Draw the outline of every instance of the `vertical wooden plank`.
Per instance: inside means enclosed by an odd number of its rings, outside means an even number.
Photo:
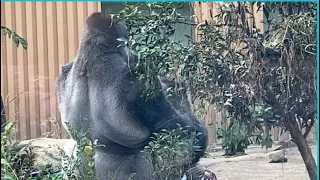
[[[208,22],[208,18],[207,15],[209,14],[207,14],[209,11],[208,7],[208,3],[204,2],[202,2],[201,5],[201,17],[202,21],[203,21],[207,20]]]
[[[8,94],[8,60],[7,53],[8,49],[7,42],[7,37],[3,35],[2,34],[1,41],[1,93],[4,103],[5,107],[8,102],[7,98]],[[6,15],[7,13],[6,8],[7,10],[8,3],[1,2],[1,23],[6,26],[7,26],[6,19],[7,19]],[[6,107],[5,112],[7,116],[7,120],[9,120],[9,108],[7,108]]]
[[[101,3],[94,3],[94,12],[100,12],[101,10],[100,11]]]
[[[63,28],[63,44],[62,44],[64,48],[63,54],[64,52],[63,60],[64,58],[64,62],[63,64],[67,63],[67,61],[68,63],[70,58],[69,49],[69,45],[70,41],[69,43],[68,24],[68,18],[67,3],[65,2],[63,2],[62,7],[62,14],[63,18],[62,16],[63,24],[61,25]]]
[[[25,14],[26,19],[27,21],[25,29],[26,29],[26,40],[28,43],[27,57],[27,61],[28,67],[27,65],[28,72],[29,73],[24,76],[27,76],[29,80],[28,85],[29,108],[25,110],[29,112],[30,120],[30,138],[34,138],[37,137],[36,127],[35,98],[35,89],[34,76],[34,72],[33,55],[34,57],[33,50],[33,45],[32,38],[33,40],[32,21],[33,21],[32,16],[32,14],[29,10],[29,12]],[[31,9],[31,5],[30,1],[25,3],[26,9]]]
[[[220,114],[218,111],[217,107],[215,106],[213,107],[214,111],[213,125],[214,133],[214,143],[217,143],[217,124],[220,120],[221,122],[221,118],[218,118]]]
[[[84,21],[83,17],[85,17],[86,16],[84,10],[85,8],[86,10],[85,4],[84,6],[84,2],[77,2],[78,12],[78,20],[77,18],[78,22],[77,21],[78,25],[78,29],[77,27],[78,33],[77,31],[78,35],[78,39],[80,40],[80,37],[81,39],[83,33],[84,27],[83,28]]]
[[[48,2],[42,2],[38,5],[41,5],[41,13],[42,21],[40,21],[39,27],[41,26],[43,28],[42,35],[43,33],[43,38],[39,43],[39,52],[41,51],[42,55],[41,62],[42,67],[40,67],[41,87],[40,92],[41,98],[44,103],[41,107],[41,114],[40,118],[41,122],[41,135],[43,135],[50,131],[51,126],[48,122],[48,118],[50,115],[50,89],[49,83],[51,67],[49,67],[49,59],[52,55],[52,49],[53,41],[51,37],[52,33],[52,19],[50,19],[51,15],[50,12],[49,12],[52,6],[52,3]],[[50,45],[50,51],[49,48],[49,42],[51,42]],[[41,49],[40,47],[41,44]]]
[[[214,6],[212,2],[208,2],[205,4],[207,4],[206,19],[209,21],[207,22],[212,22],[213,20],[213,10],[214,12],[213,7]]]
[[[276,138],[274,137],[276,137],[275,134],[275,129],[272,127],[271,126],[270,135],[272,137],[270,137],[274,142]]]
[[[37,26],[32,27],[37,29],[37,40],[34,45],[37,50],[38,51],[34,54],[36,55],[38,59],[37,63],[38,71],[38,78],[37,80],[38,88],[35,92],[39,99],[34,103],[36,103],[36,107],[39,112],[37,112],[37,119],[39,123],[36,128],[40,131],[37,135],[37,137],[39,137],[43,135],[45,131],[45,126],[43,120],[44,118],[45,120],[47,106],[46,93],[46,77],[47,79],[46,73],[47,69],[45,67],[45,63],[47,60],[47,43],[48,45],[47,36],[47,23],[48,23],[45,15],[44,15],[46,11],[46,3],[44,2],[36,2],[35,5],[35,12],[37,16],[36,20],[37,22]]]
[[[56,121],[57,115],[58,114],[56,96],[56,78],[58,77],[59,73],[59,53],[62,51],[59,51],[58,42],[59,44],[58,37],[58,26],[57,17],[58,19],[57,3],[55,2],[54,1],[52,9],[53,27],[53,43],[54,47],[53,50],[54,52],[52,58],[53,58],[52,61],[48,61],[52,63],[53,72],[51,77],[50,78],[50,92],[51,112],[51,116],[50,116],[52,120]],[[54,127],[50,127],[51,132],[55,132],[56,128],[55,125]]]
[[[51,132],[50,114],[53,109],[51,101],[51,96],[50,96],[52,88],[51,83],[52,78],[54,75],[54,61],[55,51],[55,33],[55,24],[57,24],[53,21],[57,20],[54,17],[54,6],[55,6],[54,2],[47,2],[46,9],[46,13],[44,13],[44,16],[46,16],[48,22],[52,22],[47,24],[47,41],[52,43],[45,48],[49,49],[47,50],[48,54],[47,57],[48,57],[46,62],[45,63],[45,68],[47,69],[46,74],[46,96],[47,104],[45,118],[46,134]]]
[[[15,43],[12,43],[12,52],[13,78],[13,86],[14,102],[13,100],[14,106],[15,116],[15,120],[17,124],[17,129],[16,136],[19,140],[21,138],[20,133],[21,129],[20,124],[21,124],[20,120],[20,111],[19,106],[20,102],[19,87],[19,83],[18,66],[17,57],[18,59],[17,52],[17,47]],[[11,3],[11,14],[12,30],[17,31],[16,22],[16,3]]]
[[[79,18],[78,15],[78,7],[76,2],[73,2],[72,6],[73,18],[73,24],[75,28],[73,34],[74,32],[75,37],[74,42],[74,49],[77,50],[79,45],[79,38],[78,27],[79,29],[78,18]]]
[[[18,72],[17,65],[17,48],[15,43],[11,40],[10,47],[11,45],[10,51],[11,49],[10,56],[10,62],[9,66],[10,70],[9,72],[11,77],[11,83],[10,81],[11,86],[9,86],[11,90],[9,91],[11,95],[9,107],[11,103],[12,107],[13,113],[10,118],[13,118],[14,121],[16,121],[16,137],[20,139],[20,129],[19,102],[19,98],[18,93],[19,95],[18,88],[19,84],[18,83],[18,77],[17,70]],[[10,3],[10,26],[11,30],[16,31],[16,20],[15,16],[16,12],[15,3]]]
[[[75,34],[75,30],[77,29],[77,26],[74,25],[74,20],[73,15],[74,17],[73,13],[68,13],[67,19],[68,18],[67,22],[68,26],[68,31],[69,45],[68,43],[69,49],[69,58],[70,60],[74,58],[76,54],[77,48],[75,48],[75,42],[78,37],[79,36]],[[73,3],[75,2],[67,2],[67,8],[68,12],[73,9]]]
[[[88,16],[88,2],[83,2],[83,14],[82,23],[83,25],[85,21]]]
[[[313,126],[311,132],[310,133],[312,136],[312,141],[313,143],[317,143],[316,140],[317,140],[316,137],[317,133],[316,135],[317,131],[316,133],[316,128],[317,127]]]
[[[40,93],[39,73],[39,65],[38,52],[38,48],[41,47],[38,43],[38,33],[37,28],[38,30],[37,13],[37,7],[36,5],[40,3],[31,2],[33,3],[31,3],[32,21],[32,26],[30,27],[30,31],[32,31],[32,41],[31,39],[32,45],[31,45],[33,52],[33,57],[32,55],[33,61],[34,85],[35,101],[35,111],[36,129],[36,133],[37,137],[40,137],[41,135],[40,120],[40,96],[39,91]]]
[[[30,117],[30,113],[29,109],[30,109],[29,90],[29,80],[28,61],[28,52],[27,50],[23,50],[23,73],[24,81],[23,79],[24,84],[23,85],[26,93],[25,94],[25,105],[24,103],[25,108],[25,112],[26,130],[26,139],[30,139],[31,137]],[[23,38],[26,38],[27,36],[27,31],[26,26],[27,28],[26,9],[26,3],[24,2],[23,1],[21,9],[22,13],[22,24],[21,22],[22,28],[22,34]]]
[[[24,58],[25,52],[24,54],[25,50],[21,46],[17,48],[17,52],[16,57],[17,63],[16,68],[17,66],[17,71],[16,73],[18,82],[17,85],[15,85],[19,94],[18,98],[19,100],[19,105],[18,103],[19,111],[19,121],[20,126],[19,130],[20,134],[20,139],[24,141],[27,137],[26,136],[27,127],[26,126],[26,109],[25,103],[26,105],[25,97],[29,95],[25,92],[25,84],[24,80],[25,80],[24,76],[25,72],[24,66],[25,56]],[[16,27],[16,33],[23,37],[26,37],[22,35],[24,34],[25,36],[25,28],[23,28],[22,24],[25,23],[24,18],[25,16],[21,2],[16,2],[15,5],[16,9],[16,13],[15,14],[17,26]]]
[[[196,2],[192,5],[194,6],[195,22],[199,24],[200,23],[203,21],[202,16],[202,2]],[[196,27],[195,32],[195,41],[199,41],[199,34],[201,33],[198,28],[199,27]]]
[[[101,3],[92,2],[88,2],[88,14],[90,14],[96,12],[100,12],[101,10]]]
[[[279,127],[275,127],[275,141],[278,141],[279,139]]]
[[[6,98],[8,98],[7,101],[7,108],[11,109],[9,110],[10,114],[7,115],[7,119],[10,120],[16,120],[15,111],[14,101],[10,101],[14,99],[14,81],[13,62],[12,57],[14,45],[11,38],[7,42],[7,44],[5,45],[7,48],[7,58],[8,78],[8,94]],[[6,25],[9,29],[14,30],[16,30],[11,27],[13,26],[12,23],[12,7],[13,3],[8,3],[6,7],[6,16],[7,22],[6,20]]]
[[[58,2],[57,5],[57,9],[63,12],[61,13],[57,13],[57,27],[61,27],[59,28],[57,28],[58,38],[58,44],[59,44],[58,48],[58,52],[59,52],[57,56],[58,58],[58,74],[60,71],[60,67],[64,65],[68,60],[68,39],[66,39],[68,36],[67,31],[67,27],[68,25],[63,23],[67,20],[66,14],[67,15],[66,7],[66,3],[64,2]],[[57,125],[56,130],[57,131],[60,133],[58,134],[60,138],[64,136],[63,135],[61,123],[61,117],[59,111],[57,106],[56,119],[56,121],[58,121],[56,125]],[[55,93],[54,99],[57,103],[56,90],[56,88],[54,92]],[[56,86],[56,81],[57,77],[55,79],[55,83],[54,83]]]
[[[263,16],[263,11],[262,7],[258,12],[258,7],[256,2],[253,7],[253,12],[255,19],[258,30],[259,28],[261,33],[264,31]]]
[[[88,2],[88,14],[90,14],[94,12],[94,5],[93,7],[94,2]]]

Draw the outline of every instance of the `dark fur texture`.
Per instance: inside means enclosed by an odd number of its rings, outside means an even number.
[[[147,145],[153,132],[158,132],[162,129],[170,130],[176,128],[176,123],[179,123],[182,127],[189,126],[190,131],[194,130],[203,133],[198,142],[202,149],[194,158],[192,164],[196,164],[203,155],[207,145],[207,133],[206,129],[195,117],[192,113],[187,101],[179,102],[184,105],[183,111],[176,107],[178,103],[170,102],[163,93],[160,93],[152,99],[146,101],[142,94],[144,87],[130,71],[128,64],[128,60],[135,58],[130,54],[128,49],[121,46],[121,42],[116,40],[119,38],[127,38],[128,34],[125,24],[107,15],[100,13],[93,13],[86,21],[85,32],[82,38],[78,52],[74,60],[63,67],[62,72],[57,82],[57,90],[59,107],[63,122],[68,122],[74,130],[78,131],[84,129],[92,128],[90,138],[105,146],[94,150],[97,156],[95,160],[95,166],[98,179],[106,179],[106,172],[113,172],[116,179],[123,180],[127,179],[132,173],[136,173],[134,179],[141,180],[148,179],[152,179],[152,165],[140,151]],[[159,80],[159,88],[162,87]]]

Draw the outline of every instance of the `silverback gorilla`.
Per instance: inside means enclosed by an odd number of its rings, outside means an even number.
[[[148,144],[153,133],[159,132],[163,129],[170,130],[176,128],[178,123],[190,131],[194,131],[201,134],[198,139],[198,144],[202,149],[194,153],[192,162],[189,163],[194,167],[192,179],[199,179],[204,171],[197,163],[204,154],[207,144],[207,133],[206,129],[196,118],[192,113],[189,104],[185,100],[181,103],[185,106],[178,107],[179,98],[168,100],[164,93],[159,93],[153,98],[146,100],[143,95],[144,87],[134,75],[130,71],[128,60],[132,61],[135,57],[128,48],[123,47],[119,38],[128,38],[128,31],[124,23],[108,15],[100,13],[93,13],[87,19],[85,25],[85,31],[83,36],[76,56],[74,60],[62,67],[62,72],[57,81],[57,90],[59,109],[61,113],[62,122],[69,124],[76,131],[85,130],[91,128],[90,140],[98,140],[98,144],[105,145],[94,148],[95,156],[95,169],[98,180],[105,180],[108,172],[112,172],[116,180],[125,180],[135,173],[134,180],[148,180],[153,179],[153,167],[151,163],[141,151]],[[166,83],[159,78],[159,88],[163,88]]]

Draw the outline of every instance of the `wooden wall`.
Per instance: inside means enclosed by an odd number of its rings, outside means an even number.
[[[33,138],[41,136],[48,132],[55,132],[59,135],[65,136],[65,132],[61,132],[59,126],[59,113],[57,109],[55,90],[55,81],[60,72],[60,67],[74,57],[79,44],[79,39],[83,32],[83,26],[85,18],[92,12],[100,11],[101,7],[101,3],[95,2],[1,2],[1,24],[16,32],[28,41],[28,49],[25,50],[21,47],[16,47],[12,40],[2,35],[1,38],[1,93],[4,99],[4,103],[8,105],[6,111],[8,119],[17,121],[17,135],[21,140]]]

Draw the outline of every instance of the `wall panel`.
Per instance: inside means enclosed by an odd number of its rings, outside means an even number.
[[[16,47],[12,40],[2,35],[1,38],[1,93],[7,106],[6,111],[8,120],[15,120],[17,123],[16,136],[22,140],[34,138],[50,134],[54,137],[66,137],[66,132],[61,129],[60,116],[57,107],[55,84],[56,79],[60,72],[60,67],[74,58],[79,45],[79,40],[83,32],[83,27],[86,17],[93,12],[100,11],[101,7],[101,3],[97,2],[1,2],[1,25],[8,27],[28,41],[28,49],[26,50],[21,47]]]

